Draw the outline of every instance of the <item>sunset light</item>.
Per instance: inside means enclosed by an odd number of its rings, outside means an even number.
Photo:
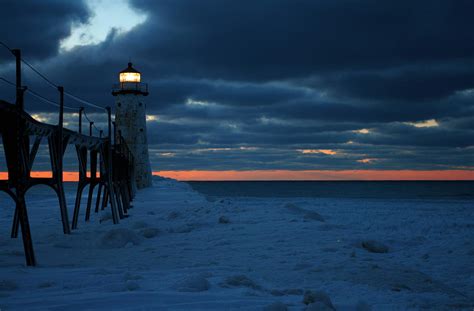
[[[313,170],[299,171],[277,170],[258,170],[256,171],[160,171],[154,172],[154,175],[167,177],[185,181],[207,181],[258,180],[307,180],[320,181],[365,180],[460,180],[474,180],[474,171],[455,170],[437,171],[430,171],[390,170],[383,171],[375,170],[343,170],[339,171]]]
[[[332,155],[336,155],[337,153],[336,151],[328,149],[304,149],[300,150],[297,150],[303,154],[317,154]]]
[[[406,124],[411,125],[418,128],[422,128],[437,127],[439,126],[439,124],[435,119],[432,119],[423,121],[415,122],[406,122]]]

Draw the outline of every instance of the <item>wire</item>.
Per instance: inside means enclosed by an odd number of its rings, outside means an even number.
[[[11,52],[13,51],[6,45],[6,44],[1,41],[0,40],[0,45],[1,45],[7,49]]]
[[[0,77],[0,80],[9,85],[14,86],[12,87],[16,88],[16,84],[2,77]]]
[[[89,118],[85,112],[85,110],[83,110],[84,117],[90,122],[92,122]]]
[[[49,104],[59,107],[61,107],[61,105],[58,103],[48,99],[45,97],[36,92],[29,88],[28,88],[25,90],[35,97]],[[8,84],[13,86],[16,87],[16,84],[2,77],[0,77],[0,79]],[[64,105],[63,106],[65,109],[76,110],[77,110],[77,108],[71,107]]]
[[[61,106],[57,103],[42,96],[37,93],[30,90],[28,90],[28,94],[29,92],[30,94],[44,102],[57,107],[59,107]],[[68,107],[63,107],[66,108],[70,108]]]
[[[58,85],[53,82],[27,61],[23,58],[20,60],[34,72],[44,80],[52,87],[56,89],[58,88]],[[64,92],[64,94],[77,101],[84,104],[98,109],[102,109],[104,110],[106,109],[102,107],[89,102],[83,99],[68,92]],[[0,44],[6,48],[10,51],[12,50],[7,46],[7,45],[0,41]]]
[[[87,115],[84,109],[83,111],[84,117],[88,120],[91,125],[92,123],[92,126],[96,131],[100,133],[100,131],[101,131],[103,130],[96,127],[94,122],[90,120],[90,119]]]
[[[43,79],[51,86],[57,90],[58,86],[50,80],[38,70],[37,69],[22,58],[22,62],[26,64],[26,65]],[[107,110],[106,109],[100,106],[91,103],[72,94],[64,91],[64,95],[68,96],[70,98],[88,106],[103,110]],[[92,125],[98,133],[100,131],[90,119],[89,119],[84,110],[84,115],[89,122],[92,122]],[[38,94],[31,94],[36,95],[39,97],[43,99],[47,102],[54,105],[59,105],[56,103],[52,102]],[[68,109],[75,110],[79,108],[77,108],[63,106]]]
[[[92,107],[99,109],[106,110],[106,109],[100,106],[93,104],[78,97],[67,92],[64,92],[65,95],[79,102]]]
[[[58,88],[58,85],[57,85],[50,80],[25,60],[22,58],[21,57],[22,62],[26,64],[26,65],[43,79],[51,86],[56,89]]]
[[[43,74],[27,61],[21,57],[21,61],[27,66],[35,73],[48,83],[52,88],[58,89],[58,85],[53,82],[47,77]],[[96,105],[85,100],[68,92],[63,93],[70,98],[88,106],[103,110],[108,110],[103,107]],[[60,107],[60,104],[57,103],[46,98],[30,89],[27,89],[28,92],[37,98],[47,103],[55,106]],[[84,110],[84,115],[87,120],[92,123],[93,127],[99,132],[101,131],[95,125],[88,117]],[[13,83],[4,78],[0,77],[1,80],[16,87],[16,84]],[[0,44],[11,52],[13,51],[4,43],[0,40]],[[71,107],[64,105],[62,106],[66,109],[77,110],[78,108]]]
[[[56,89],[59,87],[49,79],[33,66],[25,60],[22,57],[22,61],[32,70],[48,83],[48,84]],[[64,94],[69,97],[83,104],[99,109],[105,110],[106,109],[102,107],[89,102],[74,95],[68,92],[64,91]]]
[[[59,103],[52,101],[46,98],[34,91],[30,89],[27,89],[27,93],[28,92],[35,97],[39,99],[44,101],[45,102],[58,107],[60,108],[61,106]],[[71,107],[64,105],[62,106],[66,109],[73,110],[77,110],[77,108]]]
[[[13,86],[16,87],[16,84],[2,77],[0,77],[0,80],[4,81],[4,82]]]

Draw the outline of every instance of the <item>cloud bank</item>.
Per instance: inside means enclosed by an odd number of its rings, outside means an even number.
[[[188,170],[356,170],[379,169],[449,170],[474,169],[474,40],[473,1],[313,1],[309,0],[213,1],[162,0],[158,1],[133,1],[129,4],[139,13],[148,15],[146,21],[125,33],[112,32],[100,44],[78,47],[66,52],[59,51],[61,41],[68,37],[73,23],[87,23],[93,15],[86,3],[75,1],[6,1],[1,11],[2,40],[13,47],[21,47],[25,57],[72,93],[104,106],[113,104],[110,88],[130,57],[149,85],[150,95],[147,100],[149,142],[153,169],[165,171]],[[25,84],[53,100],[57,94],[25,69]],[[53,122],[55,110],[28,96],[26,106],[31,113],[50,114]],[[0,75],[14,80],[13,62],[3,50],[0,54]],[[1,84],[1,98],[12,101],[15,91]],[[89,116],[97,119],[99,127],[104,119],[100,112],[91,110]],[[76,128],[75,118],[71,116],[68,126]],[[328,152],[301,152],[301,150],[324,150]]]

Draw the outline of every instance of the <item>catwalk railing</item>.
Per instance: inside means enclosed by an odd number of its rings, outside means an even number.
[[[28,190],[35,185],[42,184],[51,187],[55,192],[58,198],[63,230],[64,234],[68,234],[78,227],[79,215],[83,190],[89,185],[85,215],[85,221],[89,221],[93,202],[94,188],[98,187],[95,199],[95,213],[110,206],[113,222],[118,223],[121,218],[125,217],[135,193],[133,156],[124,140],[119,134],[112,139],[112,124],[110,107],[106,107],[108,119],[108,137],[92,137],[93,122],[90,121],[90,135],[82,135],[82,118],[84,111],[83,107],[79,107],[79,128],[78,133],[63,127],[64,103],[64,87],[56,86],[59,93],[59,121],[57,125],[42,123],[32,118],[24,109],[24,94],[27,88],[21,84],[21,65],[23,61],[20,50],[10,50],[16,59],[16,105],[0,99],[0,130],[8,175],[8,180],[0,180],[0,190],[5,192],[15,201],[15,211],[12,222],[11,237],[17,238],[20,227],[27,265],[34,266],[36,263],[25,197]],[[70,226],[64,189],[63,172],[63,162],[64,154],[68,145],[74,145],[77,156],[78,166],[78,181],[72,222]],[[42,140],[47,141],[52,171],[52,177],[31,178],[31,171]],[[79,100],[81,99],[69,94]]]

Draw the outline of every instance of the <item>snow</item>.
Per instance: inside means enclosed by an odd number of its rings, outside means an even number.
[[[286,311],[288,310],[287,305],[279,301],[278,301],[264,307],[263,310],[264,311]]]
[[[98,247],[103,249],[110,248],[120,248],[125,247],[129,245],[140,245],[140,239],[138,235],[133,230],[125,228],[118,228],[116,229],[112,229],[104,233],[100,239]]]
[[[209,290],[210,286],[210,284],[206,277],[206,274],[203,274],[199,275],[195,275],[188,277],[187,277],[181,281],[177,284],[176,288],[178,291],[189,292],[198,292],[205,291]],[[211,276],[213,274],[211,274],[207,276]]]
[[[33,189],[27,200],[38,267],[25,267],[21,239],[9,239],[13,205],[5,194],[0,195],[0,310],[157,310],[305,310],[334,309],[339,310],[472,310],[474,298],[474,209],[472,202],[465,200],[397,200],[333,198],[255,198],[233,197],[211,200],[192,190],[188,184],[168,179],[155,179],[153,187],[139,191],[127,218],[121,220],[120,224],[114,226],[106,210],[92,216],[87,224],[82,213],[78,228],[70,235],[63,235],[56,198],[48,188]],[[387,252],[369,252],[364,246],[386,247]],[[72,209],[74,189],[68,187],[68,206]]]

